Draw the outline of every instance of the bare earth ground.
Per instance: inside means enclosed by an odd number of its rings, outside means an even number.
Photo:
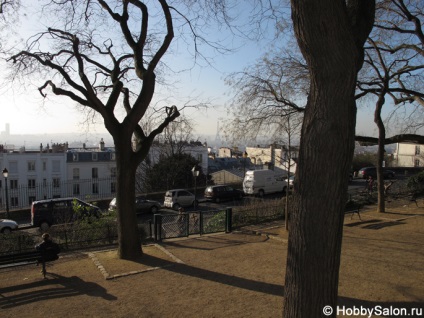
[[[65,254],[48,269],[48,279],[43,280],[38,268],[34,265],[0,270],[0,317],[282,317],[285,265],[287,253],[287,234],[281,221],[248,228],[246,232],[197,237],[163,242],[159,245],[143,246],[145,256],[137,262],[118,260],[115,251],[103,251]],[[375,206],[361,212],[362,222],[356,214],[351,221],[351,215],[346,215],[345,220],[339,293],[339,307],[351,308],[362,306],[369,308],[376,306],[402,308],[424,308],[424,203],[421,199],[417,208],[414,203],[387,203],[387,214],[375,213]]]

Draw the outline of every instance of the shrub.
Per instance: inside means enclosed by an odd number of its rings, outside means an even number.
[[[410,191],[412,191],[417,194],[421,194],[424,193],[424,171],[423,171],[414,176],[410,177],[407,182],[407,186]]]

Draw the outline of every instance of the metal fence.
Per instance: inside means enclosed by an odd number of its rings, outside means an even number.
[[[255,224],[271,220],[282,219],[284,215],[283,205],[280,199],[267,204],[253,208],[240,208],[235,211],[230,208],[225,210],[188,212],[183,214],[156,214],[153,219],[144,219],[138,225],[141,242],[151,240],[159,241],[166,239],[222,232],[230,232],[234,229],[251,224]],[[118,237],[116,221],[110,220],[102,220],[98,223],[92,224],[84,222],[52,226],[49,231],[55,242],[59,244],[62,250],[76,250],[118,244]],[[0,234],[0,254],[10,254],[34,250],[34,246],[40,242],[40,233],[28,232],[20,230],[7,234]]]

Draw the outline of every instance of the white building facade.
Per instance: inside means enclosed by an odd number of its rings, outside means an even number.
[[[290,147],[290,152],[286,146],[276,145],[271,145],[268,147],[246,147],[246,152],[251,161],[253,165],[258,166],[267,166],[271,168],[275,167],[283,170],[288,171],[292,174],[296,171],[296,161],[298,157],[298,148],[294,147]]]
[[[11,209],[29,207],[33,201],[54,198],[75,197],[89,201],[101,198],[113,198],[116,194],[116,159],[114,148],[106,148],[101,140],[99,147],[91,148],[84,147],[68,149],[68,144],[59,144],[44,148],[40,146],[40,151],[27,151],[23,149],[16,151],[0,146],[0,164],[2,171],[5,167],[8,171],[7,185],[9,206]],[[208,154],[206,146],[194,145],[189,145],[182,151],[194,157],[199,163],[204,173],[207,174],[208,166]],[[6,180],[0,175],[0,210],[6,210]],[[153,145],[149,154],[151,164],[157,163],[160,158],[158,149]]]
[[[31,152],[13,151],[11,152],[4,152],[0,153],[0,165],[2,171],[5,167],[8,171],[8,178],[7,182],[9,202],[10,207],[14,207],[26,205],[30,205],[33,201],[48,198],[62,196],[62,189],[59,187],[62,181],[67,180],[66,159],[66,154],[63,152],[52,153],[46,152]],[[6,180],[2,177],[0,184],[0,206],[3,207],[6,203],[5,193],[6,189]]]
[[[394,161],[396,166],[401,167],[424,167],[424,145],[408,143],[397,143],[394,154]]]

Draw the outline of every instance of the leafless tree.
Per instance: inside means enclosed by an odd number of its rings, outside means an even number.
[[[289,116],[293,119],[302,117],[304,109],[305,97],[307,93],[309,82],[307,67],[303,59],[298,51],[292,49],[273,51],[269,53],[253,66],[246,67],[245,71],[231,74],[226,79],[226,83],[233,88],[235,95],[228,109],[231,116],[225,123],[226,134],[238,139],[244,138],[254,139],[261,134],[277,140],[285,130],[286,125],[284,121]]]
[[[0,32],[6,31],[6,34],[0,38],[0,53],[4,48],[4,42],[7,41],[11,34],[13,34],[13,28],[10,26],[16,26],[18,22],[18,11],[21,5],[20,0],[0,0]]]
[[[414,104],[423,104],[424,91],[421,84],[424,79],[424,37],[422,37],[422,27],[420,21],[423,16],[423,8],[418,6],[416,2],[399,0],[389,0],[377,4],[376,28],[368,40],[365,52],[365,66],[362,70],[357,85],[358,89],[357,98],[361,98],[369,94],[375,95],[377,99],[375,108],[374,121],[377,125],[379,134],[377,174],[378,188],[378,212],[385,212],[385,197],[383,172],[384,150],[386,135],[386,129],[381,115],[383,107],[386,103],[386,97],[390,98],[396,107],[407,104],[410,108],[409,113],[417,113],[414,109]]]
[[[99,115],[114,141],[116,154],[117,176],[117,189],[119,257],[126,259],[134,259],[140,255],[141,251],[135,214],[135,177],[137,167],[147,155],[155,137],[164,131],[166,127],[180,115],[180,109],[173,105],[164,106],[159,124],[147,132],[138,124],[146,114],[154,96],[157,83],[162,83],[165,79],[164,73],[169,70],[164,61],[177,32],[184,41],[194,41],[192,53],[194,59],[201,57],[200,46],[206,43],[217,50],[221,48],[218,43],[209,42],[198,33],[198,26],[207,26],[207,22],[198,15],[199,7],[216,8],[220,0],[211,3],[201,1],[194,3],[190,1],[178,1],[179,8],[170,5],[168,1],[146,2],[139,0],[87,0],[81,1],[66,0],[62,1],[47,1],[43,9],[44,19],[49,14],[61,18],[54,21],[56,25],[30,38],[25,48],[9,58],[13,65],[13,79],[20,77],[37,81],[45,79],[39,86],[39,92],[45,98],[50,90],[54,94],[69,99]]]

